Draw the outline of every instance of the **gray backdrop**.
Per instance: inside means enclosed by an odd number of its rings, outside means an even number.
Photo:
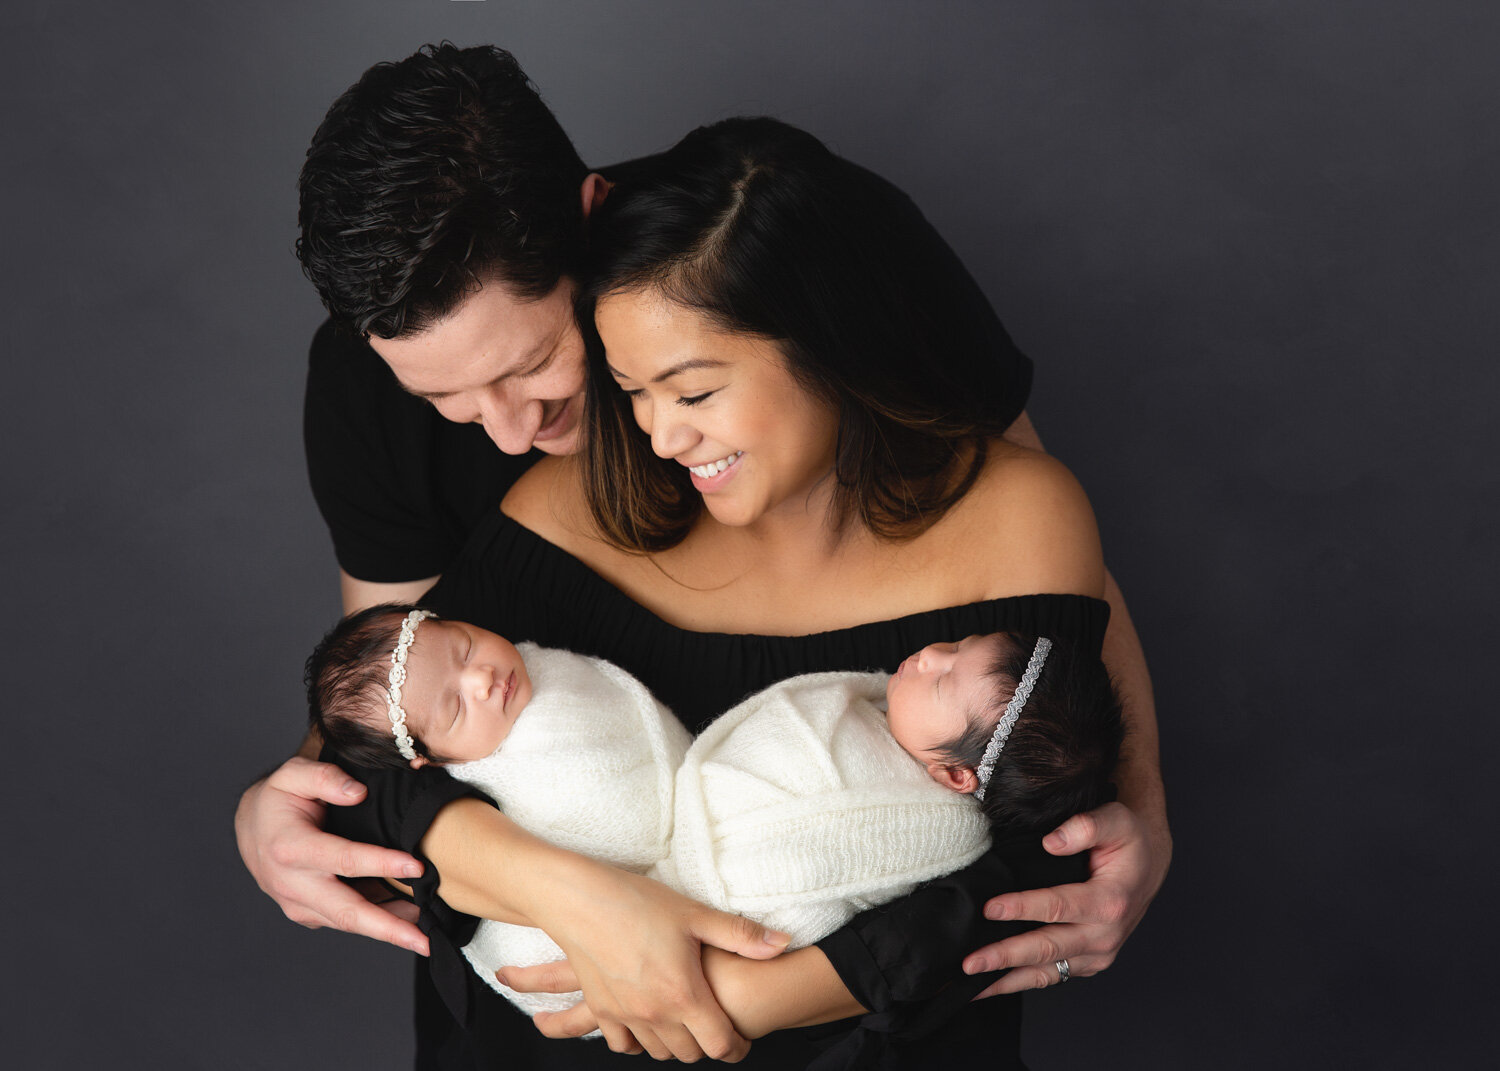
[[[11,0],[4,9],[5,482],[4,562],[13,605],[3,627],[8,813],[19,844],[7,884],[8,1067],[408,1067],[407,956],[380,945],[289,925],[240,868],[229,821],[240,788],[291,750],[301,731],[300,662],[337,610],[334,561],[302,472],[298,413],[306,345],[321,311],[291,256],[299,159],[324,108],[368,65],[436,39],[501,43],[516,52],[591,162],[663,148],[694,124],[737,113],[775,113],[905,186],[965,258],[1039,369],[1031,410],[1045,439],[1091,489],[1112,566],[1129,596],[1156,679],[1177,857],[1167,888],[1111,973],[1033,1000],[1027,1053],[1037,1067],[1475,1066],[1494,997],[1494,816],[1487,783],[1500,737],[1478,682],[1498,637],[1488,607],[1496,592],[1496,189],[1500,189],[1495,4],[1455,2],[749,2],[301,1],[135,4]]]

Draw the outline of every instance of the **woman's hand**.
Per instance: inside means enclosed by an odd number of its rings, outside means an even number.
[[[599,1028],[613,1051],[626,1053],[646,1051],[654,1058],[692,1062],[704,1057],[732,1062],[742,1059],[750,1047],[718,1003],[702,971],[702,947],[708,945],[754,959],[772,959],[785,949],[788,937],[741,917],[716,911],[649,879],[596,864],[584,867],[569,896],[554,897],[547,908],[530,912],[532,917],[567,954],[567,961],[533,968],[504,968],[496,973],[501,982],[519,991],[544,992],[584,991],[584,1003],[568,1011],[535,1016],[537,1028],[548,1037],[577,1037]]]
[[[1108,968],[1158,892],[1170,861],[1171,841],[1163,823],[1154,838],[1143,822],[1126,806],[1115,803],[1073,817],[1043,839],[1043,847],[1053,855],[1071,855],[1090,850],[1091,877],[1087,883],[1005,894],[987,902],[984,915],[989,919],[1034,920],[1049,924],[975,951],[964,961],[963,968],[969,975],[1011,968],[1006,975],[982,992],[976,999],[1054,985],[1060,981],[1056,961],[1067,960],[1071,977],[1087,977]]]
[[[296,756],[242,794],[234,821],[241,856],[262,890],[274,899],[289,919],[309,928],[330,927],[375,938],[426,955],[429,943],[411,918],[396,913],[411,906],[400,901],[389,910],[371,903],[337,878],[375,876],[407,880],[421,875],[421,864],[407,853],[349,841],[321,831],[325,804],[352,805],[364,799],[365,788],[335,766]]]
[[[865,1009],[847,992],[824,953],[814,945],[784,954],[771,961],[755,961],[707,944],[702,947],[702,965],[715,997],[739,1034],[750,1041],[776,1030],[819,1024],[866,1013]],[[578,989],[577,980],[567,960],[528,968],[508,968],[496,972],[497,978],[514,989],[530,992],[567,993]],[[541,1033],[552,1038],[580,1037],[599,1027],[585,1003],[567,1012],[537,1014],[532,1018]]]

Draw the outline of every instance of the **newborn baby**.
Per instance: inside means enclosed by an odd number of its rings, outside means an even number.
[[[862,910],[904,895],[918,883],[966,866],[987,850],[991,823],[1040,833],[1103,800],[1120,743],[1119,708],[1102,665],[1059,644],[1002,633],[929,646],[905,659],[895,675],[823,672],[780,682],[723,713],[696,741],[634,678],[605,661],[524,643],[514,646],[494,633],[410,607],[384,605],[353,615],[330,632],[308,662],[311,721],[334,750],[354,765],[419,767],[434,762],[487,792],[521,827],[560,846],[651,876],[715,907],[751,916],[791,934],[793,948],[815,942]],[[528,1013],[570,1007],[580,995],[517,994],[495,981],[495,968],[559,960],[563,953],[541,931],[485,920],[464,953],[481,977]]]

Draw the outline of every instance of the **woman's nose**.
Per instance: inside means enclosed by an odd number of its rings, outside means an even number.
[[[652,413],[649,431],[653,450],[662,459],[671,459],[679,456],[692,445],[695,439],[690,425],[669,410],[665,412],[657,411]]]

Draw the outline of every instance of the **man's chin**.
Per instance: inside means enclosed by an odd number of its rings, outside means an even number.
[[[551,456],[567,456],[572,454],[577,450],[579,436],[576,428],[563,436],[552,440],[534,442],[533,447],[538,451]]]

